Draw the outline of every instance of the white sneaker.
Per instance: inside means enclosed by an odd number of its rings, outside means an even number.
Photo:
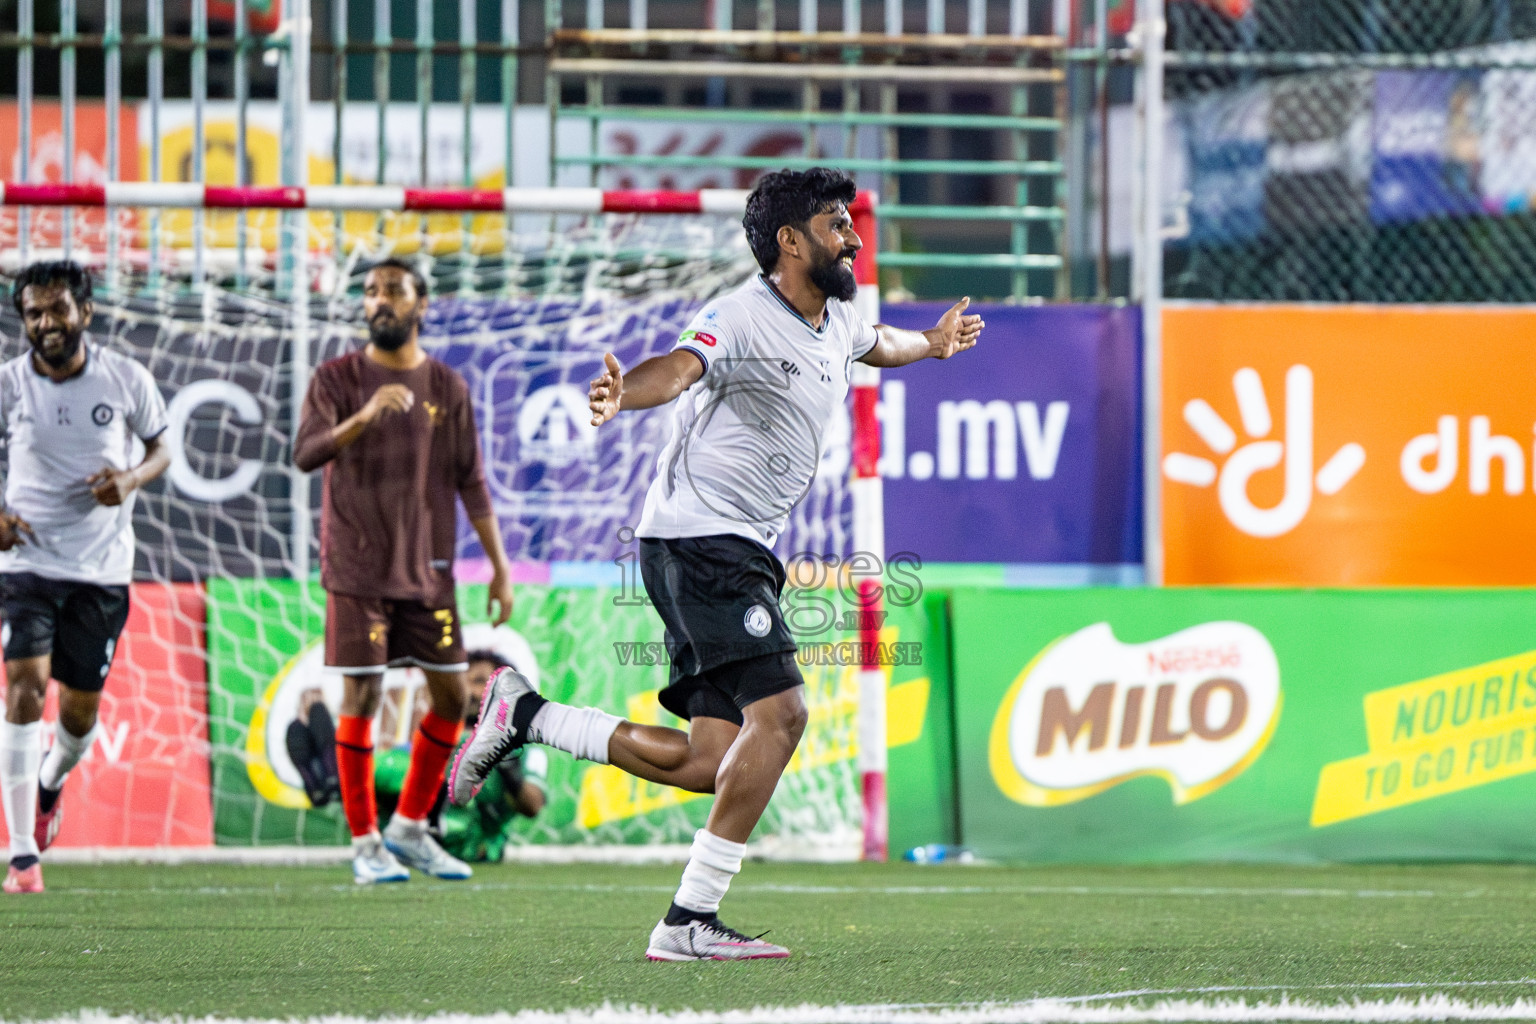
[[[653,929],[646,955],[648,959],[657,961],[734,960],[769,958],[786,958],[790,955],[788,949],[737,932],[716,919],[710,922],[694,921],[678,925],[669,925],[663,920]]]
[[[461,745],[448,775],[449,801],[456,806],[467,806],[479,790],[495,765],[522,747],[527,741],[528,729],[534,715],[547,701],[538,694],[526,678],[511,668],[501,668],[492,674],[483,693],[478,720],[468,740]]]
[[[428,833],[425,827],[409,824],[395,816],[383,832],[383,846],[408,867],[440,879],[451,880],[465,880],[473,875],[469,865],[446,852]]]
[[[375,834],[371,836],[353,839],[353,863],[354,881],[360,885],[409,881],[409,873],[384,845],[380,837]]]

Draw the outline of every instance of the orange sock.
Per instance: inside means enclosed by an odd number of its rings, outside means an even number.
[[[423,821],[431,811],[443,782],[445,771],[460,734],[463,723],[442,718],[429,709],[423,716],[412,743],[409,767],[405,777],[396,812],[403,817]]]
[[[338,719],[336,730],[336,746],[338,773],[343,807],[350,830],[354,837],[365,836],[377,829],[377,818],[373,767],[372,718],[341,715]]]

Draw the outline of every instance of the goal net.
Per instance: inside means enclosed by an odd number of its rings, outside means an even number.
[[[97,275],[93,336],[149,366],[170,406],[172,469],[138,496],[135,610],[103,698],[103,736],[74,780],[61,846],[327,845],[347,839],[339,803],[312,807],[289,749],[289,729],[321,703],[337,715],[341,679],[323,671],[324,594],[316,579],[320,475],[304,476],[290,465],[297,409],[312,368],[364,341],[359,292],[364,269],[383,256],[406,256],[426,270],[434,290],[422,337],[426,348],[469,381],[493,503],[515,568],[516,604],[511,624],[493,630],[486,619],[487,561],[461,515],[457,569],[467,645],[508,655],[552,698],[649,722],[678,725],[654,700],[667,675],[659,620],[642,598],[633,528],[671,417],[663,410],[626,414],[599,431],[588,423],[586,388],[609,351],[627,368],[671,348],[695,311],[756,272],[739,223],[744,193],[606,193],[576,189],[415,194],[400,189],[202,190],[197,207],[173,207],[152,185],[41,194],[6,185],[6,201],[114,201],[104,208],[10,207],[0,219],[1,285],[27,260],[72,255]],[[768,848],[809,855],[857,855],[861,820],[857,747],[858,666],[806,665],[810,727],[759,832]],[[686,844],[710,802],[550,751],[546,810],[516,824],[513,844]],[[831,424],[822,463],[777,552],[839,615],[845,606],[825,566],[853,550],[852,415]],[[424,703],[419,671],[390,670],[375,730],[379,750],[408,741]],[[3,304],[5,358],[26,351],[14,308]],[[859,637],[824,615],[804,645]],[[216,202],[259,206],[239,212],[204,208]]]

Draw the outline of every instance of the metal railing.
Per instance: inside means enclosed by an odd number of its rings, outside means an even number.
[[[1111,295],[1106,216],[1097,216],[1097,237],[1086,220],[1105,207],[1110,154],[1083,141],[1106,130],[1103,99],[1111,67],[1125,60],[1108,49],[1100,11],[1092,28],[1057,26],[1066,17],[1020,0],[884,0],[881,26],[863,25],[864,4],[799,2],[795,26],[782,25],[774,2],[678,4],[629,0],[626,25],[605,24],[618,6],[591,0],[442,0],[421,4],[410,24],[395,24],[389,2],[287,0],[278,33],[259,36],[246,25],[247,0],[235,0],[235,23],[210,23],[207,0],[185,0],[175,26],[166,26],[166,4],[131,5],[105,0],[101,22],[80,26],[75,0],[61,0],[59,24],[37,27],[33,0],[17,0],[15,32],[0,31],[0,56],[14,52],[21,151],[32,149],[36,69],[57,59],[65,145],[75,147],[79,64],[102,68],[108,182],[135,176],[120,160],[127,65],[141,98],[146,179],[165,178],[165,117],[176,102],[190,108],[190,161],[169,174],[202,181],[208,174],[210,104],[232,102],[234,185],[307,184],[311,173],[303,138],[309,116],[334,119],[327,182],[486,185],[469,145],[490,106],[498,111],[503,185],[604,184],[635,174],[664,178],[712,172],[739,186],[765,169],[837,163],[881,195],[883,287],[895,296],[941,297],[961,290],[1016,301]],[[741,147],[617,151],[606,132],[620,125],[636,135],[671,124],[713,128],[746,141]],[[254,164],[250,144],[260,86],[276,90],[282,114],[282,157],[276,182]],[[429,147],[446,102],[457,104],[460,144],[451,181]],[[374,166],[363,168],[344,151],[361,107],[370,111]],[[284,214],[284,280],[295,274],[304,221]],[[786,132],[800,139],[794,151],[753,152],[750,140]],[[547,111],[547,138],[534,138],[516,116],[537,102]],[[389,143],[406,139],[417,147],[410,176],[389,161]],[[257,233],[241,217],[236,263],[242,279],[251,273],[245,254]],[[548,149],[540,179],[516,180],[532,152]],[[63,217],[61,243],[66,252],[79,242],[75,218]],[[21,160],[17,181],[30,181],[30,160]],[[73,148],[60,175],[74,181]],[[399,102],[414,108],[405,130]]]
[[[587,4],[584,27],[566,27],[558,0],[546,6],[552,44],[547,93],[553,124],[564,118],[587,124],[585,153],[555,152],[556,166],[584,169],[591,183],[615,168],[661,171],[715,170],[748,171],[834,162],[880,193],[882,286],[894,296],[953,293],[955,277],[932,276],[931,271],[1002,272],[999,292],[1014,300],[1066,297],[1068,285],[1064,247],[1066,169],[1062,161],[1062,39],[1051,34],[1030,34],[1025,2],[965,4],[965,32],[946,32],[946,4],[929,2],[920,31],[908,31],[901,2],[885,2],[883,33],[866,32],[859,3],[842,4],[840,25],[829,30],[816,3],[801,3],[796,28],[779,28],[773,3],[756,5],[754,28],[734,28],[730,3],[715,5],[713,22],[685,29],[650,27],[645,0],[632,2],[628,28],[605,25],[603,4]],[[723,155],[717,152],[636,154],[606,151],[600,142],[601,125],[618,121],[679,122],[741,126],[782,126],[800,133],[799,155]],[[919,89],[951,96],[956,85],[986,91],[1006,104],[1006,113],[931,112],[901,109]],[[902,134],[925,133],[925,141],[965,134],[973,148],[995,150],[988,156],[918,156],[904,150]],[[929,177],[923,192],[966,176],[980,176],[979,201],[959,202],[907,197],[916,176]],[[644,84],[666,99],[659,104],[610,103],[609,96]],[[771,104],[753,93],[765,83],[789,84]],[[580,88],[580,101],[565,103],[567,83]],[[874,147],[863,145],[862,128],[872,130]],[[828,97],[841,109],[822,108]]]

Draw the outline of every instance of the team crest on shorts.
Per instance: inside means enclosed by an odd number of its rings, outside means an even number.
[[[772,619],[767,610],[760,604],[755,604],[746,611],[744,618],[744,627],[748,633],[756,637],[763,637],[768,634],[772,626]]]

